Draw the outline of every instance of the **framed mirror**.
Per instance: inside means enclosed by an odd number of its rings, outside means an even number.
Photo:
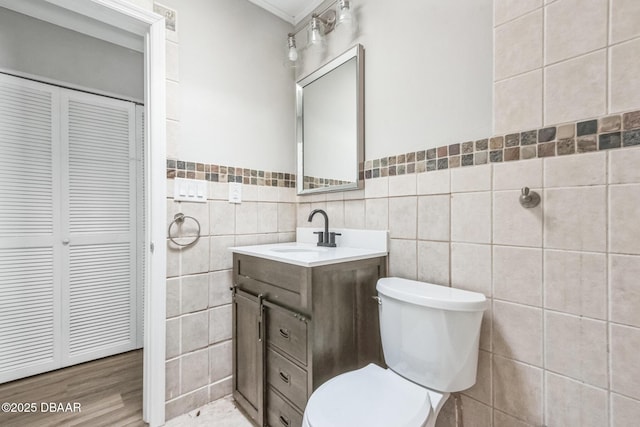
[[[297,169],[297,189],[299,194],[352,190],[363,187],[362,166],[364,154],[364,48],[358,44],[305,77],[297,81],[296,90],[297,117],[296,124],[296,135],[298,156]]]

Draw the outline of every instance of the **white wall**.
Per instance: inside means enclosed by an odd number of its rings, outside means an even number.
[[[2,8],[0,8],[0,68],[41,77],[140,100],[144,99],[144,59],[142,53],[131,50]]]
[[[162,3],[176,10],[179,44],[179,116],[180,126],[178,142],[173,151],[178,159],[283,172],[295,172],[294,124],[295,120],[295,84],[293,75],[283,67],[286,37],[292,26],[247,1],[229,0],[167,0]]]
[[[493,0],[407,0],[395,3],[384,0],[360,0],[355,2],[360,31],[354,41],[341,34],[332,33],[328,34],[329,58],[339,54],[356,42],[363,44],[365,51],[365,159],[372,159],[490,136],[492,127]],[[297,34],[298,47],[302,47],[306,42],[306,28]],[[299,74],[307,74],[320,64],[311,60]]]

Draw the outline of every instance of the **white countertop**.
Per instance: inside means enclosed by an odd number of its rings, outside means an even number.
[[[256,245],[229,248],[232,252],[307,267],[312,267],[385,256],[388,254],[387,245],[387,231],[351,230],[347,229],[333,230],[343,233],[344,239],[349,246],[341,246],[340,240],[342,236],[337,236],[338,246],[333,248],[327,247],[322,247],[308,241],[317,237],[311,233],[319,229],[304,228],[297,230],[298,242]],[[351,247],[356,245],[352,239],[356,237],[362,242],[362,247]],[[370,239],[360,240],[360,233],[366,233]]]
[[[306,243],[290,242],[292,243],[283,243],[260,245],[237,247],[229,248],[232,252],[307,267],[312,267],[377,257],[387,255],[387,251],[368,249],[341,247],[330,248],[326,247],[319,247],[314,244]]]

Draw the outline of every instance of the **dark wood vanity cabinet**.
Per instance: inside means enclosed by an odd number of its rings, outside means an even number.
[[[285,427],[300,427],[307,400],[313,391],[330,378],[373,362],[384,366],[380,341],[377,303],[373,298],[377,279],[386,275],[386,256],[314,267],[304,267],[235,253],[234,258],[233,348],[233,395],[238,405],[258,426]]]

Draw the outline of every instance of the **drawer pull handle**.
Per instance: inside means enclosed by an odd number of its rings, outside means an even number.
[[[279,375],[280,379],[286,384],[289,384],[290,380],[290,376],[289,375],[284,373],[281,371],[280,370]]]
[[[288,427],[289,427],[290,423],[289,419],[284,416],[285,415],[280,415],[279,417],[279,421],[283,426]]]
[[[282,337],[286,339],[288,339],[290,338],[290,334],[288,329],[279,328],[279,332]]]

